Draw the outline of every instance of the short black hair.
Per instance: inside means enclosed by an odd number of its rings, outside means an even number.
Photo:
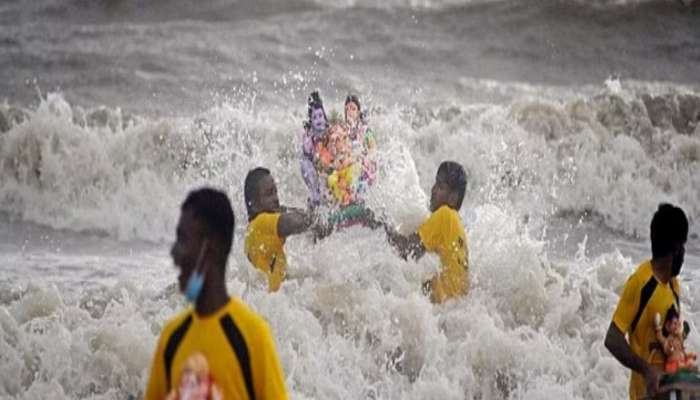
[[[687,240],[689,226],[687,217],[682,209],[671,204],[663,203],[659,206],[652,219],[650,227],[650,232],[652,252],[652,257],[655,259],[663,257],[675,251],[675,246],[679,244],[684,244]]]
[[[181,206],[182,211],[188,210],[192,212],[194,216],[204,223],[209,233],[221,240],[226,258],[229,255],[233,240],[233,236],[235,225],[235,216],[228,196],[223,192],[212,188],[204,187],[190,192]]]
[[[458,163],[454,161],[443,161],[438,168],[437,175],[441,175],[445,177],[445,180],[453,193],[457,194],[458,200],[457,204],[455,205],[457,210],[461,208],[465,194],[467,181],[464,168]]]
[[[244,199],[248,215],[249,221],[253,219],[255,215],[252,209],[253,202],[257,195],[259,183],[266,176],[272,175],[268,169],[262,167],[258,167],[249,171],[245,179],[244,188]]]

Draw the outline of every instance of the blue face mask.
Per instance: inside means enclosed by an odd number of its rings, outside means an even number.
[[[207,241],[205,240],[201,248],[200,252],[195,269],[188,280],[187,286],[185,290],[184,294],[187,300],[192,303],[196,303],[197,299],[201,294],[203,288],[206,271],[199,272],[203,261],[205,252],[207,248]]]
[[[204,283],[204,274],[194,270],[190,277],[184,294],[187,300],[192,303],[196,303],[196,301],[201,293]]]

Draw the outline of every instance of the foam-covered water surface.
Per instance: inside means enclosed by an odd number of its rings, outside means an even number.
[[[474,218],[469,228],[473,287],[467,299],[434,307],[417,290],[423,280],[436,269],[431,256],[417,264],[400,261],[384,244],[381,235],[353,228],[312,248],[309,238],[289,239],[290,277],[279,293],[269,295],[260,276],[247,264],[238,240],[229,267],[228,288],[268,319],[275,334],[289,389],[294,398],[365,398],[544,398],[553,394],[573,398],[619,398],[626,394],[626,375],[601,344],[621,284],[637,263],[617,251],[587,257],[585,246],[569,259],[549,259],[542,243],[526,234],[519,223],[493,204],[474,208]],[[60,398],[112,398],[139,397],[145,385],[150,357],[163,321],[185,305],[174,284],[175,271],[162,250],[143,249],[122,257],[60,254],[60,263],[43,259],[36,268],[37,252],[3,256],[3,264],[22,268],[24,273],[2,282],[0,317],[4,397],[32,398],[50,395]],[[687,265],[683,296],[687,318],[694,322],[698,301],[689,288],[698,272]],[[117,269],[120,280],[86,274]],[[695,329],[687,345],[698,348],[700,341]],[[697,265],[698,255],[688,256],[688,265]]]

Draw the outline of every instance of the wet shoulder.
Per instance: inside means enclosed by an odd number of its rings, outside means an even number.
[[[646,260],[641,263],[637,268],[633,274],[631,278],[634,279],[636,283],[641,283],[646,282],[653,277],[653,272],[650,260]]]
[[[444,223],[454,224],[462,230],[464,230],[462,222],[458,211],[446,205],[445,205],[436,210],[432,216]]]
[[[647,284],[648,284],[650,279],[654,279],[653,272],[651,267],[650,260],[642,262],[635,270],[632,274],[628,276],[627,280],[625,281],[624,290],[636,292],[640,290]]]
[[[192,320],[193,314],[193,310],[191,306],[188,306],[187,308],[166,322],[163,327],[161,336],[166,340],[175,332],[185,329],[188,327]]]
[[[281,214],[279,213],[262,212],[257,215],[249,222],[248,229],[260,229],[261,227],[270,225],[276,223],[278,219]]]
[[[247,232],[248,234],[255,230],[257,226],[261,223],[261,219],[262,213],[256,215],[253,219],[249,221],[247,228]]]
[[[257,235],[277,235],[277,224],[281,213],[260,213],[251,220],[248,225],[246,233],[246,236],[251,236],[254,232],[256,236]]]
[[[226,313],[232,318],[235,323],[244,334],[251,334],[255,335],[268,328],[267,322],[247,305],[240,300],[232,297],[229,302],[226,309]]]
[[[450,219],[454,217],[456,213],[453,209],[446,205],[443,205],[433,212],[433,216],[441,218],[450,218]]]

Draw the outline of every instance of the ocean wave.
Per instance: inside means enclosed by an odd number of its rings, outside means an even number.
[[[319,6],[338,8],[370,8],[393,9],[434,10],[445,10],[485,4],[502,4],[508,2],[503,0],[390,0],[379,2],[368,0],[333,0],[329,1],[317,0],[312,1]],[[636,6],[642,4],[651,4],[655,3],[660,5],[669,6],[669,2],[660,0],[553,0],[548,2],[541,2],[532,6],[551,5],[604,8],[617,8],[629,6]],[[684,6],[694,6],[697,2],[693,0],[679,0],[678,4]]]
[[[659,202],[669,201],[682,205],[693,221],[700,215],[698,197],[700,154],[700,96],[691,92],[641,92],[628,85],[614,81],[587,96],[578,95],[548,98],[523,92],[505,104],[373,106],[372,126],[378,134],[381,181],[370,191],[368,203],[400,224],[412,227],[425,215],[426,198],[438,164],[447,158],[462,162],[469,174],[466,209],[490,203],[511,209],[534,226],[544,226],[549,217],[562,214],[597,215],[607,227],[629,235],[646,237],[649,218]],[[241,197],[243,180],[248,169],[262,164],[272,169],[284,203],[304,205],[306,194],[297,161],[302,111],[256,108],[248,102],[224,103],[193,117],[153,119],[104,108],[89,110],[68,104],[60,94],[51,94],[34,109],[0,108],[0,122],[6,121],[0,139],[0,211],[25,220],[60,229],[100,231],[122,239],[139,238],[158,240],[170,238],[179,203],[188,190],[206,184],[223,188],[230,194],[237,215],[246,214]]]
[[[379,2],[368,0],[256,0],[218,0],[196,5],[186,1],[155,2],[145,3],[135,0],[114,2],[110,1],[93,1],[75,0],[69,1],[41,0],[28,5],[21,2],[9,3],[0,9],[0,18],[4,18],[11,22],[19,15],[30,13],[37,17],[57,18],[96,22],[111,22],[123,20],[134,21],[162,21],[186,18],[214,21],[255,18],[276,15],[302,12],[314,9],[363,9],[440,11],[492,4],[498,5],[507,4],[505,0],[388,0]],[[578,7],[599,9],[632,7],[647,4],[669,7],[681,6],[692,7],[697,6],[698,2],[694,0],[678,0],[675,4],[661,0],[553,0],[534,4],[530,7]]]

